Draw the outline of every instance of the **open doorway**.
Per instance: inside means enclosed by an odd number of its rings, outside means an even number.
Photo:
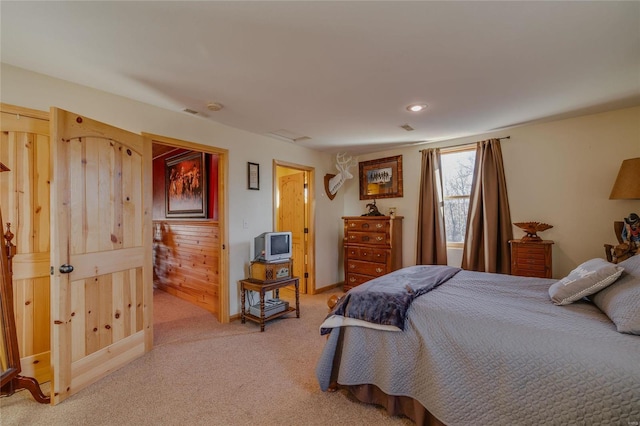
[[[314,211],[313,207],[315,198],[313,187],[310,183],[314,181],[314,169],[311,167],[274,160],[273,168],[274,206],[274,230],[279,231],[292,231],[293,267],[293,275],[300,277],[300,293],[307,294],[315,294],[315,254]]]
[[[228,256],[226,248],[227,227],[226,222],[226,184],[227,150],[192,143],[156,135],[144,134],[145,138],[152,143],[153,150],[154,184],[153,231],[154,247],[154,286],[159,289],[208,311],[214,315],[220,323],[229,323],[228,264]],[[175,214],[178,209],[170,209],[168,202],[172,185],[167,173],[174,166],[189,164],[192,158],[197,159],[196,163],[206,177],[201,178],[206,196],[201,198],[202,210],[199,214],[185,210],[184,214]]]

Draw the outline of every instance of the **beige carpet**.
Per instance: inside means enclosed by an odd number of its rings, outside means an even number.
[[[34,401],[28,391],[20,391],[10,397],[0,398],[0,425],[302,425],[402,425],[413,424],[409,419],[388,416],[382,408],[357,402],[344,392],[324,393],[320,391],[315,376],[315,365],[325,341],[317,330],[326,313],[326,302],[331,292],[313,296],[301,295],[301,319],[295,318],[295,313],[267,323],[265,332],[261,333],[257,324],[250,322],[242,325],[239,320],[222,326],[208,312],[158,290],[154,297],[154,350],[56,406],[43,405]],[[42,385],[44,393],[49,394],[49,383]]]

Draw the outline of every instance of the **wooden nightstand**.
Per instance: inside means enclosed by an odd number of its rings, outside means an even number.
[[[510,240],[511,250],[511,275],[546,278],[552,278],[552,246],[555,242],[548,240],[534,241]]]

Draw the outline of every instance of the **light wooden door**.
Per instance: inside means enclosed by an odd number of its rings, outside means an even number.
[[[53,385],[52,404],[58,403],[150,350],[152,346],[152,240],[151,217],[152,204],[151,143],[143,143],[142,137],[57,108],[51,108],[53,178],[52,182],[51,247],[52,270],[51,293]]]
[[[13,259],[13,294],[15,318],[22,375],[35,378],[41,383],[50,381],[50,252],[49,206],[50,146],[48,113],[3,104],[0,120],[0,159],[11,171],[0,174],[0,201],[5,219],[0,234],[4,233],[6,222],[11,223],[11,230],[14,235],[13,243],[17,251]]]
[[[306,223],[305,225],[306,209],[304,193],[305,185],[305,172],[299,172],[292,174],[286,175],[279,178],[279,192],[278,225],[279,231],[292,231],[292,246],[293,272],[294,276],[300,277],[300,293],[307,293],[306,282],[304,275],[306,271],[305,234]]]

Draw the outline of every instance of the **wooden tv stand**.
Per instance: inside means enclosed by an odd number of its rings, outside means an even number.
[[[260,324],[262,333],[265,328],[265,323],[270,320],[286,315],[294,311],[296,312],[296,317],[300,319],[299,296],[299,277],[294,277],[278,281],[266,283],[265,282],[249,278],[240,281],[241,291],[241,321],[244,325],[247,319]],[[275,298],[279,298],[279,289],[291,285],[295,285],[295,308],[289,305],[288,309],[265,318],[265,293],[271,291],[275,291]],[[260,293],[260,317],[256,316],[246,311],[245,301],[247,291],[254,291]]]

